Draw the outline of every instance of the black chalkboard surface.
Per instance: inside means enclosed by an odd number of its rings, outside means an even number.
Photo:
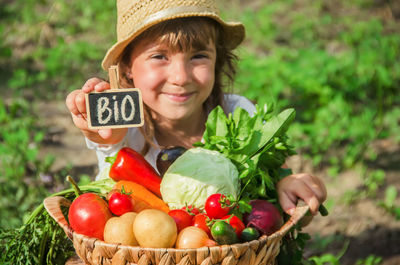
[[[88,125],[90,129],[111,128],[138,127],[143,125],[143,111],[142,100],[140,92],[138,89],[133,88],[131,89],[112,89],[101,92],[97,92],[86,94],[86,105],[88,117]]]

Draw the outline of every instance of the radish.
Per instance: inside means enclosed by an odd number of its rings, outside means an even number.
[[[283,220],[280,212],[277,207],[276,207],[271,203],[265,200],[256,199],[249,202],[252,207],[252,211],[244,216],[243,220],[247,227],[253,227],[257,229],[261,234],[266,235],[270,235],[280,229],[283,224]]]

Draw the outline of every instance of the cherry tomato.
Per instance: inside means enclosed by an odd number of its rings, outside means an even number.
[[[191,205],[187,206],[185,206],[181,208],[181,209],[186,211],[193,216],[194,216],[200,213],[200,210],[197,208]]]
[[[205,214],[201,213],[194,216],[192,222],[192,226],[198,227],[199,228],[203,230],[208,234],[209,238],[212,238],[210,229],[207,224],[207,220],[210,218]]]
[[[226,196],[222,194],[217,193],[209,196],[206,201],[205,206],[205,210],[208,216],[212,219],[219,219],[225,216],[229,213],[230,209],[230,202],[226,197]]]
[[[108,203],[110,211],[114,214],[118,216],[120,216],[127,212],[133,212],[134,206],[132,199],[129,195],[118,192],[114,192],[110,197]]]
[[[238,238],[242,237],[241,236],[242,231],[245,229],[245,226],[241,219],[234,215],[228,215],[223,217],[220,219],[224,220],[231,225],[234,229],[236,234],[237,234]],[[230,218],[229,222],[228,222],[227,218]],[[232,217],[232,218],[229,217],[233,216]]]
[[[173,209],[175,210],[170,210],[168,213],[174,220],[177,226],[178,232],[185,228],[186,227],[191,225],[192,223],[192,217],[189,213],[184,210],[180,209]]]
[[[112,216],[112,215],[108,208],[106,201],[96,194],[92,193],[84,193],[76,198],[72,203],[69,209],[68,216],[69,222],[72,229],[76,232],[90,237],[94,237],[103,240],[103,236],[104,228],[106,223]]]

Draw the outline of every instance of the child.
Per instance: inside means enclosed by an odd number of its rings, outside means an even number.
[[[118,18],[117,29],[118,41],[107,53],[101,66],[106,70],[112,65],[118,65],[120,86],[124,88],[136,87],[141,90],[144,107],[145,124],[142,128],[90,130],[86,122],[85,94],[94,91],[100,92],[110,88],[108,83],[97,78],[89,79],[81,89],[71,92],[66,99],[66,104],[72,115],[74,124],[83,132],[89,148],[96,150],[99,161],[100,172],[107,172],[107,166],[103,158],[114,155],[122,146],[128,146],[142,153],[154,167],[157,155],[162,147],[175,146],[192,147],[192,144],[201,140],[203,134],[208,113],[217,105],[221,105],[227,113],[233,112],[238,106],[253,114],[255,106],[244,97],[231,94],[223,94],[222,89],[224,83],[232,80],[235,73],[234,62],[236,58],[232,52],[243,40],[245,35],[244,26],[240,23],[227,23],[221,19],[214,0],[169,1],[163,0],[143,1],[117,0]],[[316,214],[319,206],[326,198],[326,190],[324,184],[317,178],[308,174],[295,174],[282,179],[277,185],[281,207],[291,215],[298,198],[303,199],[310,207],[311,213]]]

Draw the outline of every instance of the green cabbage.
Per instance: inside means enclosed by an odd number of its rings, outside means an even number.
[[[238,175],[238,171],[234,164],[227,158],[217,151],[213,151],[200,148],[193,148],[188,150],[175,161],[169,168],[164,175],[161,184],[161,192],[163,200],[168,204],[171,209],[175,209],[180,208],[186,205],[192,205],[200,209],[204,209],[205,200],[212,194],[217,193],[225,194],[227,196],[232,195],[236,200],[240,189]]]

